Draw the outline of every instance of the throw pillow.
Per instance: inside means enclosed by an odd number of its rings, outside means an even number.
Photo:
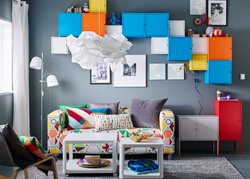
[[[118,110],[119,104],[121,102],[116,102],[114,103],[90,103],[89,106],[91,108],[109,108],[109,113],[107,114],[118,114]]]
[[[69,122],[68,129],[68,130],[81,129],[94,128],[95,126],[95,120],[93,114],[97,113],[98,114],[107,114],[108,110],[108,108],[97,108],[99,109],[93,108],[88,108],[90,109],[82,108],[74,108],[66,107],[66,113],[68,117]],[[95,113],[91,112],[94,111]]]
[[[117,115],[95,115],[95,119],[96,123],[95,124],[95,130],[98,131],[108,130],[117,129],[122,129],[133,128],[133,124],[131,118],[129,114],[121,114]]]
[[[150,128],[159,128],[159,114],[167,100],[167,98],[163,99],[147,100],[136,99],[133,99],[130,111],[131,109],[131,116],[133,123],[135,127]]]
[[[29,149],[29,151],[39,158],[42,158],[43,159],[47,157],[47,153],[44,150],[39,142],[36,137],[32,137],[20,136],[19,138],[22,144]]]
[[[59,109],[60,109],[66,114],[67,114],[66,107],[75,108],[86,108],[89,106],[87,104],[83,104],[79,106],[71,106],[63,105],[59,105]],[[68,117],[69,116],[65,115],[65,127],[68,127],[69,124]]]

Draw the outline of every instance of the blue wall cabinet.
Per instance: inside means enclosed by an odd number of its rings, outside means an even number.
[[[165,37],[169,36],[169,14],[167,13],[124,13],[122,14],[123,24],[122,26],[123,30],[123,35],[127,37]]]
[[[224,60],[210,60],[212,61],[208,61],[208,69],[205,73],[205,83],[208,84],[232,84],[232,61]]]
[[[148,13],[146,16],[146,29],[147,37],[165,37],[169,36],[169,14],[167,13]]]
[[[123,13],[122,15],[122,19],[123,27],[122,25],[123,34],[124,36],[129,37],[146,37],[145,26],[146,24],[145,19],[146,21],[145,16],[146,16],[145,13]]]
[[[60,13],[59,16],[59,23],[58,36],[65,37],[72,34],[73,36],[77,37],[81,34],[82,30],[82,14],[80,13]]]
[[[173,61],[182,61],[186,60],[188,61],[192,59],[192,38],[190,37],[170,37],[169,40],[169,51],[168,60]]]

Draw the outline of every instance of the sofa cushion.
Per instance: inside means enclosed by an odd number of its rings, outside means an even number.
[[[159,114],[167,100],[167,98],[163,99],[147,100],[137,99],[133,99],[132,101],[131,110],[131,114],[132,120],[134,127],[151,128],[159,128]]]
[[[90,103],[89,106],[91,108],[109,108],[109,110],[108,114],[118,114],[119,103],[121,102],[115,102],[113,103]]]
[[[0,157],[0,165],[9,166],[15,166],[14,161],[12,157],[11,153],[4,137],[2,134],[1,130],[0,133],[0,150],[1,148]]]
[[[109,130],[118,129],[133,128],[132,120],[131,119],[130,114],[120,114],[116,115],[95,115],[95,130],[98,131]]]

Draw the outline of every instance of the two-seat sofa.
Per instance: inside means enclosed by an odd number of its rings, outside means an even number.
[[[164,154],[170,154],[174,153],[175,145],[175,138],[174,134],[175,128],[175,120],[174,115],[172,111],[168,109],[165,109],[160,112],[159,119],[160,128],[139,128],[121,129],[117,129],[118,137],[118,141],[124,137],[129,137],[132,132],[140,131],[148,134],[151,139],[156,137],[162,139],[164,144]],[[48,153],[55,154],[62,153],[62,142],[65,137],[70,133],[95,133],[95,129],[89,129],[67,130],[65,123],[65,116],[64,112],[59,109],[52,112],[48,115]],[[112,144],[104,144],[100,145],[96,144],[88,145],[90,144],[80,144],[78,145],[74,145],[73,148],[74,153],[95,154],[110,154],[112,151]],[[126,150],[126,154],[149,154],[156,153],[155,148],[151,147],[149,148],[129,148]],[[107,133],[110,131],[100,131]]]

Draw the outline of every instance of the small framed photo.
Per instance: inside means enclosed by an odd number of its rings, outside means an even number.
[[[190,15],[201,15],[206,14],[206,0],[190,0]]]
[[[210,18],[209,23],[210,25],[225,26],[227,25],[227,0],[209,0],[208,3],[208,17]]]
[[[90,73],[90,84],[111,84],[111,72],[110,67],[106,64],[108,63],[98,63],[96,66],[96,68],[91,70]]]

